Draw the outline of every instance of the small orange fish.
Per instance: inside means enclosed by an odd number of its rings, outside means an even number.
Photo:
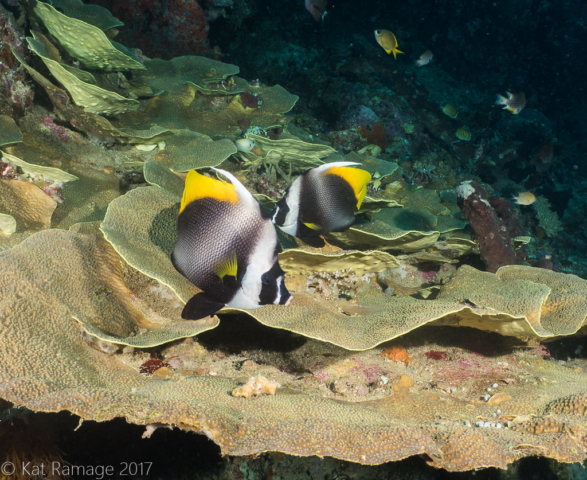
[[[523,92],[517,93],[506,92],[508,96],[508,99],[498,94],[497,95],[496,105],[503,105],[503,108],[509,111],[514,114],[519,114],[523,110],[527,103],[525,94]]]
[[[376,40],[381,47],[389,54],[393,53],[395,58],[397,59],[397,53],[404,53],[397,48],[397,40],[395,36],[391,31],[383,29],[379,29],[374,31],[375,36]]]
[[[419,59],[415,62],[418,67],[421,67],[431,62],[433,58],[433,53],[429,50],[427,50],[421,55]]]
[[[514,195],[513,200],[515,200],[517,204],[522,205],[530,205],[534,203],[536,199],[535,195],[533,193],[529,192],[521,192],[517,197],[515,196]]]

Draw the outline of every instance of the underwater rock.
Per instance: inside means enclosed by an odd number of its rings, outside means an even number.
[[[183,55],[202,54],[209,50],[208,35],[209,27],[205,12],[199,2],[195,0],[171,0],[164,3],[147,0],[138,0],[131,3],[117,0],[100,0],[95,2],[111,10],[113,15],[121,20],[125,25],[117,37],[122,42],[132,47],[141,49],[147,56],[168,59],[174,56],[178,57]]]
[[[474,238],[479,244],[480,255],[487,266],[488,271],[495,272],[502,266],[522,264],[524,253],[515,249],[507,228],[502,220],[497,214],[489,202],[484,190],[473,181],[464,182],[457,188],[457,192],[462,211],[474,231]]]
[[[21,69],[17,68],[18,64],[14,59],[12,51],[16,52],[24,57],[27,52],[26,44],[23,31],[18,25],[13,15],[0,3],[0,77],[2,80],[2,87],[3,93],[0,97],[0,114],[23,116],[27,108],[33,105],[34,91],[30,81],[26,78],[26,74]]]

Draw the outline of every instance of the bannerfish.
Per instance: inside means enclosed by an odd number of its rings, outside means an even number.
[[[397,48],[397,40],[395,36],[391,31],[383,29],[379,29],[374,31],[375,36],[376,40],[381,47],[389,54],[393,53],[395,58],[397,58],[397,53],[404,53]]]
[[[311,13],[315,21],[323,20],[327,12],[326,13],[327,0],[305,0],[305,6],[307,10]]]
[[[506,92],[508,97],[506,98],[501,95],[497,94],[497,99],[495,103],[497,105],[503,105],[505,110],[506,109],[514,114],[519,114],[523,110],[527,103],[525,94],[523,92],[517,93]]]
[[[278,254],[282,250],[269,215],[252,195],[231,173],[213,168],[232,183],[225,182],[202,175],[193,170],[188,173],[181,203],[178,221],[178,237],[171,259],[175,269],[203,291],[190,299],[183,309],[182,318],[196,320],[213,314],[225,306],[242,309],[255,309],[267,304],[289,305],[291,297],[284,283],[284,273],[278,262]]]
[[[431,62],[433,58],[433,53],[429,50],[427,50],[421,55],[419,59],[415,62],[418,67],[421,67]]]
[[[354,223],[355,215],[365,197],[367,184],[371,179],[371,174],[364,170],[350,167],[361,164],[353,162],[333,162],[309,170],[300,175],[287,189],[284,196],[276,205],[271,214],[272,221],[284,232],[297,237],[314,237],[334,231],[344,231]]]
[[[521,192],[523,193],[519,193],[517,197],[515,195],[513,198],[517,204],[522,205],[530,205],[534,203],[536,199],[535,195],[533,193],[529,192]]]

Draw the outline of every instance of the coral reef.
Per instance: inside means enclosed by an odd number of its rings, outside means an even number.
[[[30,80],[24,73],[24,69],[20,69],[11,52],[15,51],[24,57],[26,50],[24,37],[22,29],[18,26],[13,14],[0,4],[0,114],[21,117],[32,104],[34,99],[34,92]]]
[[[418,465],[432,478],[443,470],[518,469],[521,462],[580,462],[586,459],[584,328],[587,323],[587,237],[582,114],[553,106],[569,92],[551,92],[545,80],[557,71],[557,85],[569,85],[569,58],[582,58],[568,33],[580,31],[577,21],[563,23],[550,5],[529,9],[513,3],[504,6],[499,20],[486,4],[474,11],[459,5],[423,5],[415,17],[412,3],[394,5],[392,27],[406,53],[394,60],[364,30],[365,25],[390,22],[388,4],[305,4],[263,0],[96,1],[106,8],[76,0],[54,0],[50,3],[4,1],[0,9],[0,304],[0,445],[16,434],[6,460],[63,461],[55,447],[64,440],[25,426],[41,415],[67,427],[68,449],[85,428],[104,428],[112,438],[119,418],[148,444],[196,431],[204,439],[226,478],[317,477],[389,478],[389,470]],[[290,305],[268,305],[255,310],[223,309],[217,314],[194,322],[181,319],[183,304],[200,291],[176,271],[171,260],[186,172],[195,169],[214,176],[213,166],[230,171],[269,211],[305,169],[335,162],[356,162],[373,177],[351,228],[311,242],[279,232],[279,258],[292,299]],[[565,32],[566,50],[540,77],[527,60],[561,45],[553,27]],[[528,105],[509,112],[493,105],[495,93],[507,90],[524,93]],[[499,24],[535,32],[548,21],[535,45],[525,44]],[[434,60],[424,68],[416,66],[414,55],[427,50]],[[91,454],[104,447],[109,460],[120,454],[94,438]],[[37,435],[43,441],[23,446],[17,435]],[[504,55],[487,55],[486,38]],[[483,478],[498,478],[495,470],[486,470]],[[86,425],[68,427],[74,416]],[[190,469],[177,478],[199,476]],[[569,1],[556,7],[567,14]]]

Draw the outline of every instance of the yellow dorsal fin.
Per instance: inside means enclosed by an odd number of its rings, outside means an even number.
[[[339,176],[349,183],[353,189],[357,201],[356,208],[359,209],[365,197],[367,184],[372,178],[370,173],[362,169],[347,167],[332,167],[324,172],[324,176],[330,174]]]
[[[237,278],[237,273],[238,269],[237,258],[236,252],[233,251],[229,256],[221,260],[215,270],[216,275],[222,279],[227,276],[231,276]]]
[[[304,225],[313,230],[317,230],[315,231],[321,230],[321,226],[315,223],[309,223],[311,222],[305,223],[304,221]]]
[[[238,195],[235,188],[232,184],[225,182],[199,174],[195,170],[191,170],[187,176],[183,195],[180,208],[180,214],[187,205],[196,200],[206,198],[214,198],[220,201],[236,204],[238,201]]]

